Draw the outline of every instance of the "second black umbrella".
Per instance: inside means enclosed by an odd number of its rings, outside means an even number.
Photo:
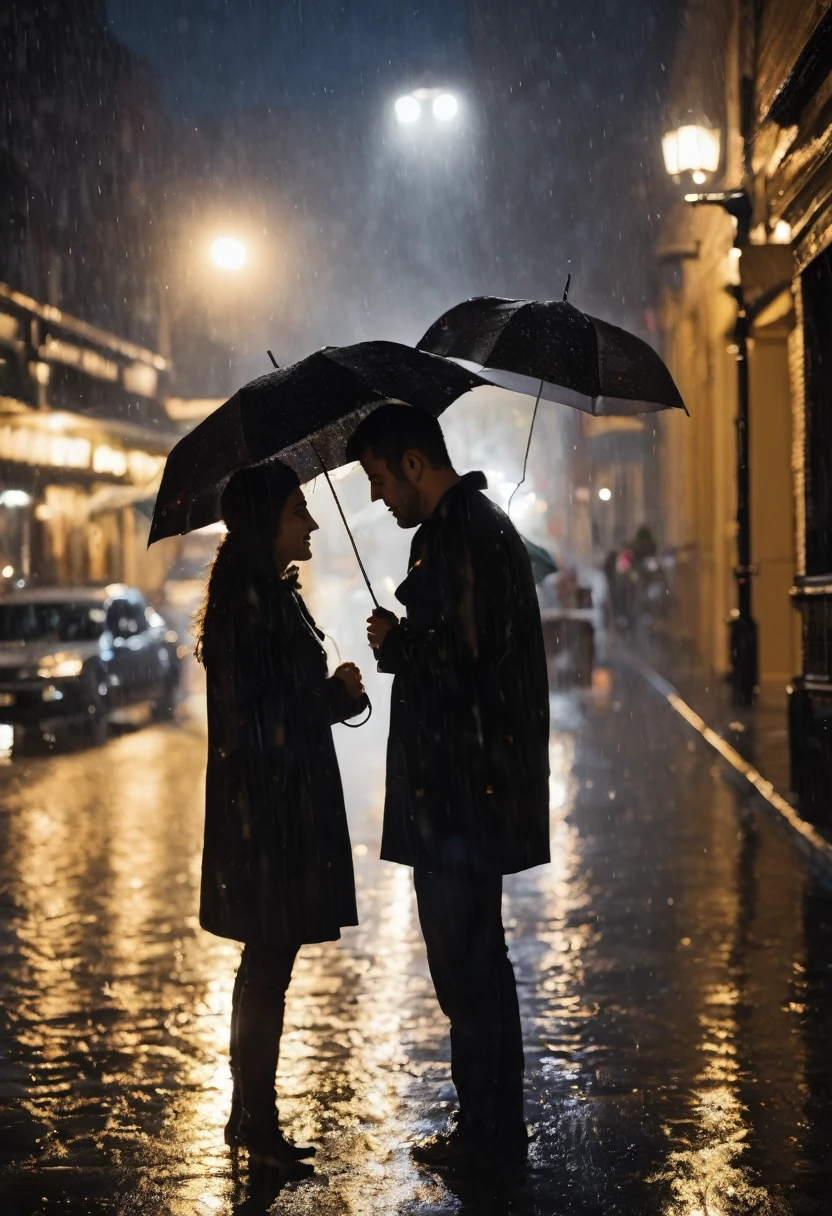
[[[576,408],[594,415],[631,415],[675,408],[687,410],[667,368],[650,344],[620,328],[586,314],[567,303],[565,292],[563,301],[529,301],[486,296],[469,299],[450,309],[431,326],[416,348],[455,359],[476,370],[491,384]]]

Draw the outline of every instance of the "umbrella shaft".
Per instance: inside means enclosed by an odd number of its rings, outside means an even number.
[[[376,597],[362,560],[355,540],[328,472],[316,448],[311,445],[321,465],[328,485],[331,491],[348,536],[361,572],[375,607],[379,609],[379,603]]]
[[[513,499],[520,487],[526,480],[527,465],[534,427],[544,383],[542,378],[535,402],[525,451],[522,474],[521,480],[516,485],[508,501],[506,511],[510,519],[511,504]]]

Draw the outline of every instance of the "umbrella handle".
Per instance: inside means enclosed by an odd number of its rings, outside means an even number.
[[[328,485],[331,491],[351,544],[361,572],[376,609],[380,607],[363,563],[355,540],[328,472],[321,457],[314,444],[310,441],[310,445],[321,466]]]
[[[367,716],[359,722],[343,721],[341,724],[352,729],[356,729],[362,727],[369,721],[372,716],[373,708],[369,697],[367,697]]]

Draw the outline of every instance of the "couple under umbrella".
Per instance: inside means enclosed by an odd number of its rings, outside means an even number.
[[[359,715],[368,705],[359,668],[346,662],[329,678],[320,634],[301,597],[295,563],[309,559],[315,525],[302,494],[301,477],[357,459],[369,479],[371,500],[383,500],[401,529],[415,529],[406,577],[395,593],[406,614],[400,619],[377,606],[368,623],[368,639],[380,670],[393,675],[381,857],[413,868],[419,918],[438,1001],[451,1026],[452,1073],[459,1101],[459,1119],[450,1131],[412,1149],[417,1163],[474,1174],[523,1166],[528,1140],[523,1111],[523,1051],[516,988],[501,921],[502,875],[548,862],[548,685],[530,555],[506,515],[486,497],[482,473],[459,475],[452,466],[436,415],[459,394],[484,382],[446,360],[419,353],[394,394],[384,379],[377,342],[339,361],[337,352],[321,352],[299,378],[273,373],[223,408],[232,421],[229,436],[191,434],[169,460],[150,539],[201,524],[220,513],[229,528],[215,559],[198,625],[198,652],[207,672],[209,738],[200,922],[209,931],[245,943],[232,1003],[231,1063],[234,1086],[226,1141],[295,1179],[311,1173],[312,1147],[295,1146],[282,1132],[275,1103],[275,1083],[285,996],[297,952],[303,944],[339,939],[342,927],[357,923],[351,849],[331,727]],[[350,399],[347,381],[364,380],[360,395],[335,419],[314,413],[322,358],[335,365],[342,401]],[[271,388],[292,384],[305,420],[294,429],[265,405]],[[265,460],[264,449],[277,446],[275,426],[281,431],[280,460]],[[221,469],[229,459],[242,466],[228,478]],[[188,461],[201,467],[190,479],[182,475]]]
[[[523,1052],[516,990],[501,923],[502,874],[548,862],[548,686],[534,582],[528,553],[504,514],[484,494],[483,474],[458,475],[450,463],[438,420],[413,406],[394,404],[379,407],[355,431],[348,454],[360,460],[370,480],[371,497],[383,500],[401,528],[416,528],[407,576],[396,592],[408,615],[402,620],[374,611],[367,632],[381,670],[394,675],[381,858],[413,867],[419,915],[439,1004],[451,1022],[453,1073],[462,1119],[451,1133],[414,1148],[414,1157],[425,1164],[471,1170],[525,1159],[527,1138],[523,1115]],[[292,1145],[279,1126],[274,1089],[286,989],[301,945],[339,939],[342,927],[357,924],[350,841],[331,726],[359,715],[367,704],[359,668],[346,662],[329,678],[320,634],[300,595],[294,563],[308,560],[315,528],[297,477],[287,465],[274,462],[234,474],[221,500],[228,531],[214,562],[198,630],[198,651],[207,673],[209,737],[200,922],[209,931],[245,943],[233,993],[231,1037],[233,1096],[225,1140],[296,1179],[313,1171],[303,1159],[315,1150]]]

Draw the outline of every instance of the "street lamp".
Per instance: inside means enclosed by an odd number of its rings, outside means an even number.
[[[433,99],[432,106],[432,112],[434,117],[441,121],[450,121],[456,116],[458,109],[458,102],[455,96],[449,93],[443,93]]]
[[[665,133],[662,139],[662,152],[667,173],[677,181],[688,172],[695,185],[702,185],[718,170],[720,158],[720,133],[704,123],[687,123]]]
[[[419,121],[423,115],[423,108],[430,104],[430,114],[440,125],[451,122],[459,113],[459,102],[457,96],[442,88],[415,88],[411,93],[399,97],[394,104],[395,118],[400,125],[410,125]]]
[[[225,270],[236,271],[240,270],[247,260],[247,251],[245,245],[236,238],[228,237],[222,237],[215,240],[211,246],[211,256],[215,264]]]
[[[420,117],[421,113],[421,106],[419,101],[412,95],[408,95],[399,98],[395,104],[395,113],[398,122],[402,124],[410,124],[417,121]]]

